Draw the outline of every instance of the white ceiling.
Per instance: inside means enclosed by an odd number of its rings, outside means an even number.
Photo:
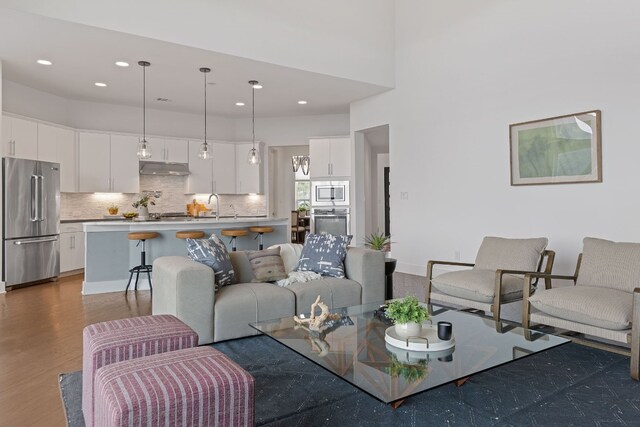
[[[206,79],[214,85],[208,85],[208,114],[229,117],[247,117],[251,115],[251,89],[247,82],[252,79],[259,80],[264,88],[256,91],[256,116],[263,117],[348,113],[350,102],[389,90],[381,86],[313,73],[118,32],[111,31],[0,8],[0,57],[3,62],[2,74],[5,79],[66,98],[95,102],[135,106],[142,105],[142,68],[136,64],[140,60],[150,61],[151,66],[147,68],[147,107],[197,114],[203,111],[204,82],[200,67],[212,68]],[[54,63],[50,67],[36,64],[36,59],[48,59]],[[130,62],[130,67],[122,68],[114,65],[117,60]],[[94,82],[105,82],[106,88],[95,87]],[[169,98],[171,102],[159,102],[156,98]],[[308,101],[307,105],[297,105],[299,99]],[[235,106],[238,101],[246,103],[244,107]]]

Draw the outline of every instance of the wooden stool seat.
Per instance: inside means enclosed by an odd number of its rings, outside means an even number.
[[[248,231],[244,229],[224,229],[220,231],[223,236],[234,237],[240,237],[244,236],[248,234]]]
[[[270,233],[274,231],[273,227],[267,226],[253,226],[248,229],[252,232],[259,233]]]
[[[128,239],[131,240],[147,240],[157,238],[160,234],[156,232],[131,232],[129,233],[128,234]]]
[[[177,231],[176,234],[176,238],[183,239],[199,239],[203,238],[206,234],[202,231],[198,230],[186,230],[182,231]]]

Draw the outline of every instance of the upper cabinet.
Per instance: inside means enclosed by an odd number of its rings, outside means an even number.
[[[310,139],[309,144],[309,151],[311,160],[310,169],[310,176],[312,179],[316,178],[339,177],[350,177],[351,173],[351,149],[350,138],[345,137],[343,138],[334,138]]]
[[[133,136],[115,135],[85,132],[79,132],[79,192],[110,192],[133,193],[139,192],[139,174],[138,159],[136,153],[137,149],[138,137]]]
[[[180,163],[187,163],[189,160],[189,141],[180,139],[175,139],[151,137],[146,137],[147,140],[151,146],[152,155],[151,158],[142,161],[160,161]]]
[[[187,186],[185,192],[189,194],[202,193],[207,193],[232,194],[236,193],[236,161],[235,144],[208,142],[211,146],[212,158],[204,160],[198,157],[201,141],[189,141],[189,168],[190,174],[187,180]]]
[[[60,192],[77,192],[77,164],[75,132],[69,129],[39,123],[37,124],[38,144],[38,160],[56,162],[60,164]]]
[[[36,122],[26,120],[2,115],[2,156],[38,160],[38,131]]]
[[[238,194],[255,193],[262,193],[262,169],[264,161],[257,165],[252,165],[248,163],[247,159],[249,151],[253,147],[252,143],[236,144],[236,191]],[[256,147],[261,157],[264,154],[261,149],[261,144],[256,143]]]

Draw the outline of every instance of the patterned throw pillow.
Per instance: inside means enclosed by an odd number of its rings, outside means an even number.
[[[215,291],[221,287],[233,283],[234,275],[233,267],[225,245],[215,234],[212,234],[209,239],[186,239],[187,249],[190,258],[195,261],[205,264],[214,270],[215,276]]]
[[[297,268],[297,271],[313,271],[324,276],[330,276],[338,278],[345,277],[343,262],[346,256],[347,247],[353,237],[349,235],[312,234],[309,234],[305,241]]]
[[[251,282],[270,282],[280,280],[286,278],[287,274],[280,253],[280,247],[259,251],[249,251],[247,255],[255,277]]]

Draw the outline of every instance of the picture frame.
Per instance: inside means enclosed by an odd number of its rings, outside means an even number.
[[[601,110],[594,110],[520,123],[510,124],[510,164],[511,186],[602,182],[601,127]]]

